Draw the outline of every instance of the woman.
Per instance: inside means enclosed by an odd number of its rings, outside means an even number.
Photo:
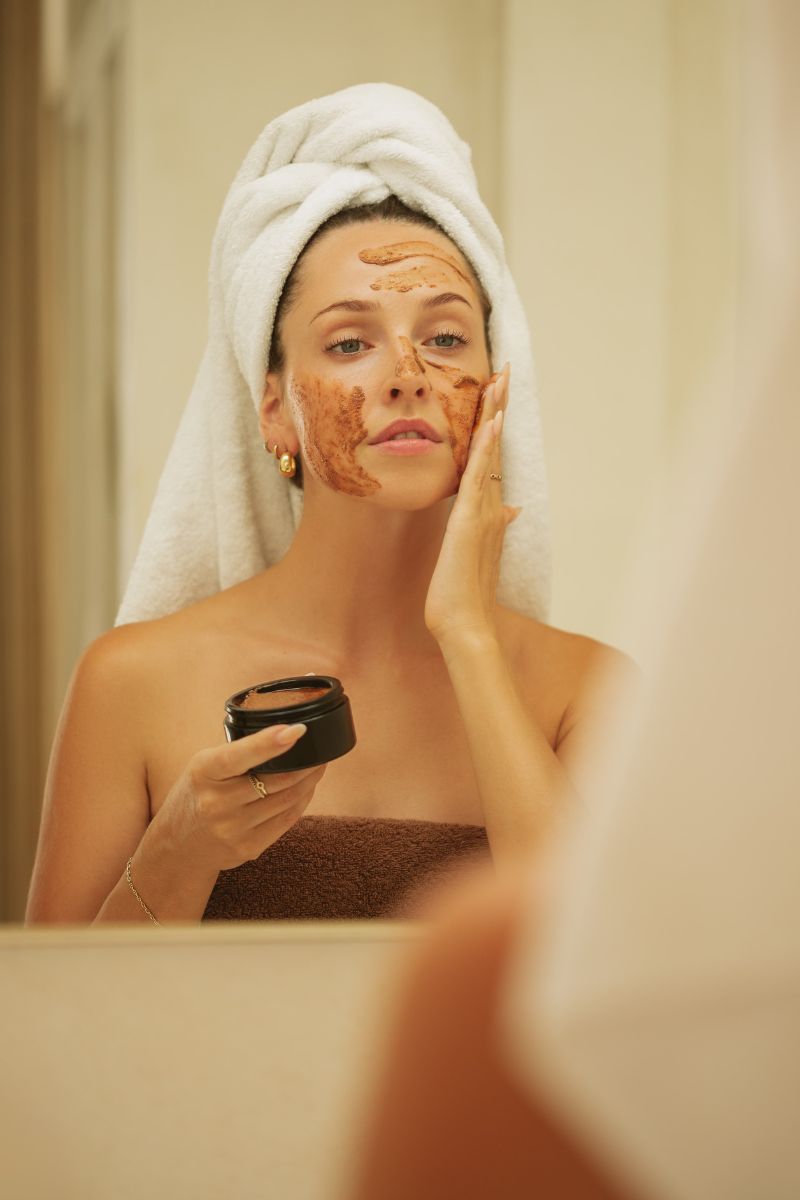
[[[303,488],[303,517],[284,557],[248,578],[162,617],[118,626],[90,644],[75,669],[54,745],[27,921],[198,920],[204,917],[395,916],[413,911],[412,892],[440,878],[447,864],[481,853],[501,867],[535,843],[554,809],[580,791],[579,762],[597,699],[593,683],[598,665],[631,666],[625,655],[592,639],[555,629],[496,602],[504,529],[519,511],[502,504],[500,434],[512,364],[492,373],[488,328],[489,301],[470,261],[431,217],[389,195],[379,202],[341,208],[308,238],[280,294],[258,413],[261,440]],[[272,728],[227,745],[222,735],[223,698],[259,681],[313,672],[342,678],[352,706],[359,741],[350,753],[328,765],[264,778],[269,794],[258,795],[249,772],[303,732]],[[387,441],[397,420],[415,425],[424,436]],[[360,853],[349,896],[336,890]]]

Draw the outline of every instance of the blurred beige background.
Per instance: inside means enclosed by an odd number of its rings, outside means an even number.
[[[44,772],[69,673],[85,645],[112,624],[165,458],[205,344],[207,267],[212,233],[231,177],[264,124],[292,105],[356,82],[386,80],[419,90],[440,106],[471,147],[482,193],[506,238],[508,257],[528,313],[537,367],[550,493],[554,556],[552,624],[612,642],[624,580],[654,488],[699,418],[724,423],[730,415],[739,264],[740,55],[738,3],[728,0],[406,0],[401,10],[356,0],[298,0],[290,6],[242,0],[2,0],[2,324],[5,341],[1,441],[3,763],[1,919],[21,921],[37,834]]]

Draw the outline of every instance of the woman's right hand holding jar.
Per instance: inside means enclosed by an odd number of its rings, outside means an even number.
[[[127,880],[127,870],[101,907],[93,922],[128,920],[193,921],[201,920],[220,870],[230,869],[257,858],[301,818],[328,764],[265,776],[268,796],[260,796],[248,774],[257,766],[283,754],[305,731],[305,725],[271,725],[234,741],[198,751],[191,758],[146,829],[130,860],[131,880]]]
[[[261,797],[249,775],[253,768],[286,752],[307,729],[303,724],[270,726],[226,744],[203,749],[194,754],[168,794],[153,823],[185,860],[216,871],[233,868],[257,858],[286,832],[302,816],[328,764],[261,777],[269,794]]]

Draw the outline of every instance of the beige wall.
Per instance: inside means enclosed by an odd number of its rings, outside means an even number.
[[[719,403],[731,360],[724,346],[720,382],[707,376],[735,285],[736,205],[736,6],[727,0],[643,4],[640,0],[536,0],[511,0],[507,7],[504,124],[504,213],[509,255],[529,317],[538,371],[552,510],[554,563],[552,623],[610,641],[616,636],[616,615],[642,515],[652,497],[654,477],[668,464],[684,423],[698,404]]]
[[[722,0],[693,5],[687,1],[553,0],[465,3],[409,0],[402,21],[381,21],[374,5],[351,0],[332,20],[327,4],[265,5],[257,1],[139,0],[127,6],[123,295],[120,456],[119,592],[123,588],[164,461],[205,342],[206,278],[211,238],[227,187],[246,150],[267,120],[296,103],[358,81],[384,79],[420,90],[440,105],[472,147],[481,190],[506,235],[509,257],[528,313],[539,377],[554,534],[553,623],[609,641],[637,525],[657,473],[699,396],[720,323],[735,285],[736,6]]]
[[[604,3],[514,0],[510,5],[506,107],[506,220],[510,254],[528,312],[538,369],[546,456],[549,469],[554,549],[553,624],[605,638],[610,605],[618,586],[631,532],[655,463],[666,448],[667,406],[669,143],[668,5],[628,0],[608,0]]]

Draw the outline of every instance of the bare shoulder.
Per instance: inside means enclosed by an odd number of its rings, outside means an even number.
[[[132,676],[141,675],[146,662],[148,649],[152,639],[148,629],[154,622],[138,622],[110,628],[93,639],[83,650],[76,664],[74,675],[85,686],[109,689],[108,694],[116,694],[120,699],[123,686],[130,683]]]
[[[191,604],[175,612],[156,618],[115,626],[98,636],[85,650],[75,672],[83,695],[115,696],[117,713],[137,722],[148,757],[164,746],[163,713],[182,711],[188,694],[193,698],[195,715],[201,712],[207,696],[236,691],[236,679],[246,663],[259,660],[247,631],[247,604],[239,594],[238,585]],[[263,636],[257,646],[266,654],[267,640]],[[227,692],[228,675],[233,677]]]
[[[529,666],[535,663],[577,680],[605,670],[618,670],[621,674],[640,675],[641,669],[632,657],[620,649],[590,636],[550,625],[508,608],[501,609],[506,637]]]
[[[631,695],[642,684],[643,674],[639,664],[622,649],[587,635],[553,626],[509,609],[502,609],[505,634],[517,660],[521,674],[541,680],[551,693],[558,696],[562,712],[558,736],[561,741],[571,727],[588,712],[608,709],[609,704]]]
[[[116,626],[100,634],[84,649],[78,664],[78,671],[100,683],[119,687],[136,679],[142,683],[147,679],[149,671],[156,663],[163,663],[176,643],[181,624],[168,617]]]
[[[227,618],[230,601],[226,592],[220,592],[176,612],[157,618],[129,623],[113,627],[97,637],[84,652],[99,664],[105,664],[109,670],[117,669],[134,674],[143,682],[150,671],[158,675],[197,661],[207,642],[228,631],[231,625]]]

